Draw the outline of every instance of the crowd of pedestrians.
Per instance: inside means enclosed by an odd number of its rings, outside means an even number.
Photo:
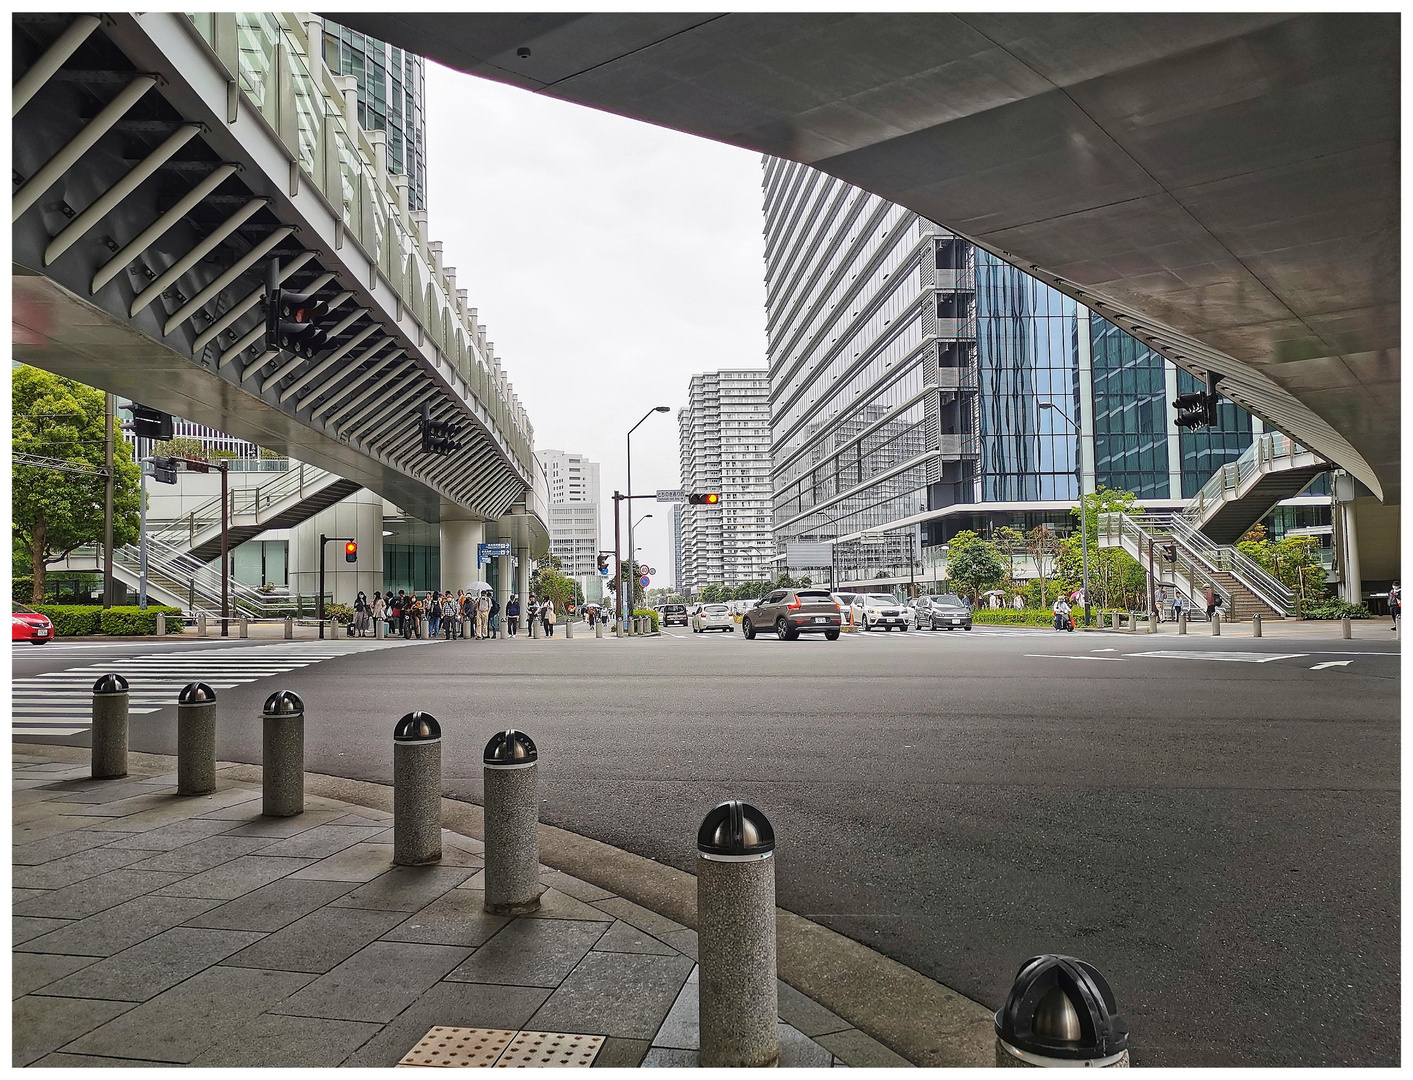
[[[511,595],[502,613],[501,605],[489,589],[478,594],[464,590],[436,592],[430,590],[423,597],[399,589],[396,594],[376,591],[371,602],[361,590],[354,602],[354,634],[360,637],[374,635],[374,623],[383,622],[386,637],[417,638],[420,622],[425,620],[429,637],[443,636],[448,640],[463,638],[486,639],[499,635],[501,617],[505,617],[508,636],[518,636],[523,616],[528,631],[530,623],[538,621],[545,636],[552,637],[557,620],[555,606],[549,595],[538,599],[532,596],[524,608],[518,595]]]

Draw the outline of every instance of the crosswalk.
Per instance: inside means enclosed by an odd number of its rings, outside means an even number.
[[[12,735],[66,736],[87,731],[91,725],[92,687],[98,676],[112,671],[129,681],[129,715],[148,714],[175,703],[181,688],[193,681],[204,681],[218,691],[305,667],[350,653],[420,645],[417,641],[364,641],[354,642],[297,642],[214,650],[150,652],[12,680]]]

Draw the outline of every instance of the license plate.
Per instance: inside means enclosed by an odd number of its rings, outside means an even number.
[[[35,631],[35,636],[43,637],[48,635],[50,631],[46,628],[37,628]]]
[[[824,623],[828,622],[827,617],[815,617],[813,621],[816,623]]]

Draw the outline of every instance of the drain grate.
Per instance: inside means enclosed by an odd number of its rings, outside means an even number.
[[[564,1033],[521,1031],[513,1040],[495,1063],[495,1068],[543,1067],[547,1068],[590,1067],[603,1043],[605,1036]]]
[[[515,1036],[514,1030],[434,1026],[399,1062],[399,1067],[491,1067]]]

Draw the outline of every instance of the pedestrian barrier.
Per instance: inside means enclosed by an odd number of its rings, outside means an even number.
[[[599,619],[594,622],[595,639],[602,639],[604,635],[603,632],[603,623],[602,619]]]
[[[1252,637],[1257,638],[1262,637],[1262,616],[1258,613],[1254,613],[1252,619]]]
[[[1131,611],[1127,614],[1128,626],[1128,632],[1133,634],[1138,632],[1138,621],[1136,612]]]
[[[129,683],[122,676],[110,673],[100,677],[93,685],[91,749],[91,779],[114,779],[128,776],[129,715]]]
[[[1156,613],[1150,613],[1148,621],[1148,628],[1147,632],[1150,634],[1154,634],[1158,633],[1158,618]]]
[[[215,776],[216,744],[215,733],[215,690],[208,684],[200,681],[187,684],[179,694],[177,716],[177,795],[196,795],[213,793],[216,787]]]
[[[383,640],[386,636],[386,622],[382,618],[374,620],[374,636],[375,640]]]
[[[567,639],[572,639],[574,635],[573,630],[574,623],[572,618],[566,618],[565,623],[565,635]]]
[[[775,1067],[779,1058],[774,851],[775,837],[766,815],[748,803],[734,800],[721,803],[706,815],[698,831],[697,882],[700,1057],[701,1067]]]
[[[393,862],[397,865],[420,865],[439,861],[442,856],[441,833],[441,731],[439,723],[428,713],[418,711],[406,714],[395,726],[393,756],[394,798],[394,841]]]
[[[304,811],[304,706],[301,697],[292,691],[280,691],[268,696],[262,711],[262,816],[288,817],[300,814]]]
[[[205,614],[198,614],[197,619],[197,636],[203,638],[207,637],[207,619]]]
[[[999,1067],[1061,1067],[1096,1068],[1129,1066],[1128,1029],[1117,1010],[1115,995],[1106,980],[1092,965],[1073,957],[1044,953],[1027,960],[1019,970],[1003,1006],[995,1015],[995,1064]]]
[[[511,728],[492,737],[483,750],[485,911],[499,915],[519,915],[537,911],[540,905],[539,865],[537,828],[539,820],[537,749],[529,735]]]
[[[1114,611],[1111,615],[1112,630],[1119,631],[1121,624],[1121,615],[1118,611]]]
[[[158,613],[156,617],[156,637],[163,638],[166,634],[166,615],[163,613]]]

